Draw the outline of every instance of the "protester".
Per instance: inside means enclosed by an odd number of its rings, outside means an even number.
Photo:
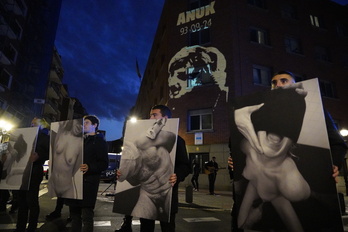
[[[15,232],[33,232],[36,230],[40,211],[39,200],[39,190],[41,182],[43,178],[43,165],[46,160],[48,160],[49,154],[49,126],[47,122],[42,118],[35,118],[32,120],[31,127],[39,127],[36,143],[30,156],[27,167],[32,166],[30,179],[29,190],[19,190],[18,195],[18,214],[16,228]],[[28,221],[28,227],[26,227]]]
[[[88,115],[84,117],[83,126],[84,130],[83,164],[81,164],[79,169],[83,174],[83,200],[73,199],[66,199],[65,203],[69,206],[70,216],[72,220],[71,227],[72,231],[77,232],[84,231],[92,232],[94,225],[94,209],[96,202],[101,172],[108,167],[108,159],[107,144],[102,133],[97,133],[100,122],[96,116],[92,115]]]

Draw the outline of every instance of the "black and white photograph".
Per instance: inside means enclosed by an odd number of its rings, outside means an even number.
[[[238,98],[233,105],[233,117],[235,124],[231,126],[231,138],[234,164],[235,192],[235,206],[239,212],[237,222],[240,229],[256,231],[287,231],[291,232],[312,231],[343,231],[340,209],[336,187],[332,172],[333,166],[318,81],[316,78],[291,85],[286,88],[281,88]]]
[[[48,185],[49,194],[53,197],[59,197],[73,199],[82,199],[83,195],[82,180],[83,175],[79,168],[83,161],[83,126],[82,128],[83,120],[81,119],[73,119],[75,120],[70,120],[51,123],[50,150],[50,160],[49,167],[50,173]]]
[[[9,141],[1,144],[2,149],[1,154],[2,168],[0,184],[0,189],[17,190],[28,190],[29,186],[29,182],[31,173],[32,164],[29,163],[29,158],[33,148],[36,144],[36,140],[38,131],[38,128],[17,128],[13,129],[9,135]]]
[[[174,173],[174,168],[179,119],[171,119],[164,118],[156,120],[152,119],[148,120],[139,120],[135,122],[127,121],[121,160],[119,170],[121,174],[117,182],[115,199],[113,212],[149,219],[164,221],[169,221],[169,214],[171,206],[172,187],[168,180],[172,173]]]

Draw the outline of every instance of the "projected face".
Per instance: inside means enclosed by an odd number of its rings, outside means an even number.
[[[213,47],[194,47],[190,48],[184,47],[173,57],[169,63],[168,69],[169,75],[168,83],[169,85],[169,94],[170,98],[179,98],[192,90],[194,87],[206,84],[215,84],[219,86],[220,90],[226,92],[226,100],[228,95],[228,88],[226,85],[226,75],[225,71],[226,65],[226,61],[222,53],[217,49]]]

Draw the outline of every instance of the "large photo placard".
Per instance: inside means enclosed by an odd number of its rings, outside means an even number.
[[[122,154],[119,171],[122,173],[117,182],[113,212],[149,219],[164,221],[170,221],[170,215],[172,191],[172,187],[169,182],[169,178],[174,172],[174,168],[179,119],[171,119],[163,118],[158,120],[140,120],[136,122],[127,121]]]
[[[38,127],[31,127],[29,128],[18,128],[12,129],[9,135],[9,141],[1,144],[1,158],[2,168],[0,184],[0,189],[17,190],[28,190],[29,188],[32,165],[32,163],[28,161],[31,154],[36,145],[36,141],[38,132]]]
[[[50,155],[49,170],[50,172],[48,185],[49,195],[52,197],[58,197],[74,199],[83,199],[83,175],[79,168],[83,161],[83,119],[73,119],[75,120],[70,120],[51,123],[50,150]]]
[[[321,99],[319,84],[317,78],[294,84],[291,88],[281,88],[251,95],[237,98],[233,104],[231,134],[231,152],[234,163],[234,181],[235,199],[234,209],[238,216],[235,219],[239,228],[252,231],[289,231],[293,232],[310,231],[343,231],[343,227],[335,180],[332,176],[333,171],[332,160]]]

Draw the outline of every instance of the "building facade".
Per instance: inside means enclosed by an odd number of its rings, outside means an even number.
[[[317,78],[320,85],[324,107],[329,111],[340,129],[348,127],[348,93],[348,17],[348,7],[339,5],[328,0],[280,0],[276,1],[266,0],[166,0],[162,13],[140,89],[136,104],[131,114],[147,119],[149,110],[154,104],[164,104],[170,107],[175,118],[180,118],[179,135],[185,139],[190,158],[198,160],[202,166],[214,156],[221,168],[217,177],[216,188],[221,189],[230,189],[230,184],[226,161],[230,153],[229,146],[229,115],[231,102],[236,97],[270,89],[270,80],[273,73],[282,70],[288,70],[294,73],[298,81]],[[201,175],[200,182],[203,186],[208,184],[207,178]]]
[[[34,116],[41,116],[43,112],[46,93],[52,58],[55,37],[61,5],[61,0],[36,1],[22,0],[5,0],[0,2],[0,117],[11,122],[18,127],[24,127],[29,126],[31,121]]]

